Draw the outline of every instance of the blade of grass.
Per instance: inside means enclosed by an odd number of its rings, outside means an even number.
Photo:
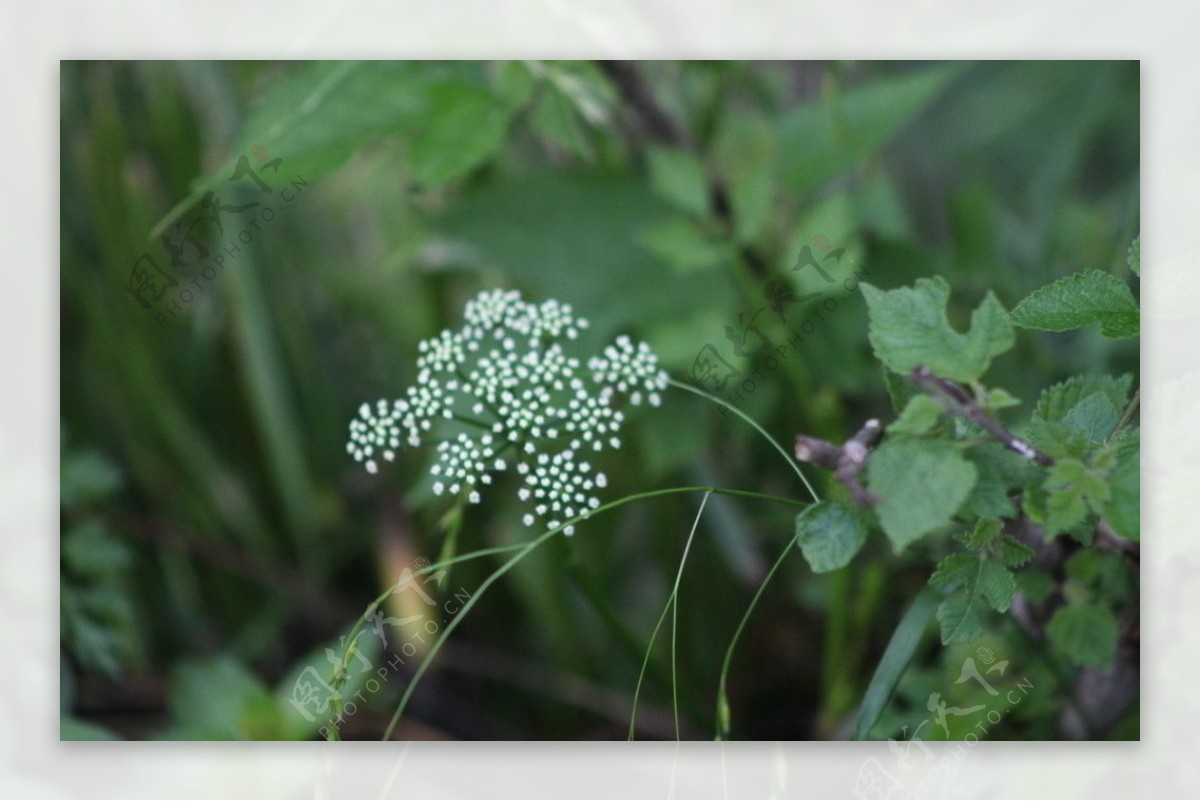
[[[853,740],[865,740],[887,705],[900,679],[905,672],[933,619],[940,596],[927,586],[916,597],[898,624],[864,695],[853,735]]]

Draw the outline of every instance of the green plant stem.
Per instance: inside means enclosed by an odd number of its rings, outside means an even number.
[[[672,591],[669,595],[663,610],[651,634],[642,663],[633,698],[628,738],[630,741],[634,740],[637,706],[643,681],[652,653],[654,643],[668,612],[672,611],[671,683],[675,724],[676,740],[679,740],[680,731],[678,713],[677,678],[676,668],[677,604],[678,593],[684,568],[693,540],[710,493],[706,492],[702,500],[683,551]]]
[[[740,410],[718,397],[687,383],[673,379],[669,379],[670,385],[707,399],[721,407],[727,408],[749,424],[764,437],[781,456],[798,477],[808,491],[814,501],[820,501],[818,495],[791,455],[757,422]]]
[[[730,724],[730,712],[726,690],[727,679],[735,649],[752,613],[757,606],[766,588],[786,558],[795,549],[799,534],[793,536],[778,557],[760,584],[739,623],[725,654],[720,675],[717,702],[717,740],[728,739]]]
[[[579,516],[545,532],[530,542],[497,548],[486,549],[457,557],[444,563],[423,568],[427,572],[451,564],[495,553],[517,551],[515,555],[485,579],[448,624],[426,654],[404,693],[384,734],[384,741],[390,738],[416,687],[446,640],[470,610],[493,584],[532,551],[568,526],[577,525],[604,511],[610,510],[634,501],[668,495],[695,492],[715,493],[769,500],[806,507],[806,502],[763,493],[714,487],[689,486],[653,490],[629,495],[602,505],[585,516]],[[367,610],[367,616],[395,590],[395,585],[384,592]],[[366,615],[352,629],[352,634],[358,634]]]

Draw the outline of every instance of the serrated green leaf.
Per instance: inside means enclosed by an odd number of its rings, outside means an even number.
[[[839,569],[847,565],[865,543],[867,532],[859,515],[842,503],[823,501],[808,507],[795,518],[795,529],[798,545],[814,573],[824,573]]]
[[[1048,421],[1061,421],[1081,401],[1093,393],[1100,392],[1106,396],[1115,408],[1122,409],[1127,404],[1132,383],[1132,376],[1127,374],[1117,377],[1102,375],[1078,375],[1045,389],[1041,394],[1035,406],[1034,415]]]
[[[1127,285],[1116,277],[1097,269],[1068,276],[1033,292],[1014,308],[1011,316],[1014,324],[1022,327],[1057,332],[1068,331],[1100,323],[1103,336],[1114,338],[1137,336],[1140,325],[1139,307]]]
[[[983,518],[976,522],[975,526],[963,535],[962,540],[967,547],[976,550],[982,550],[991,546],[1000,533],[1003,527],[1003,523],[1000,519]]]
[[[970,642],[983,636],[983,616],[988,608],[1001,612],[1007,611],[1016,590],[1015,578],[1009,570],[998,562],[984,557],[958,553],[945,557],[929,580],[931,586],[946,588],[954,592],[939,605],[937,616],[941,626],[943,644]]]
[[[1140,541],[1140,481],[1139,460],[1137,450],[1120,459],[1117,467],[1110,476],[1109,485],[1111,496],[1102,514],[1118,534],[1135,542]]]
[[[1049,537],[1083,523],[1090,509],[1099,513],[1110,498],[1109,487],[1104,478],[1091,470],[1082,462],[1077,459],[1062,459],[1049,469],[1044,485],[1047,492],[1045,528]]]
[[[1108,607],[1093,603],[1071,603],[1059,609],[1049,623],[1046,630],[1048,640],[1061,657],[1078,666],[1110,669],[1115,656],[1118,638],[1117,620]]]
[[[682,150],[659,147],[652,147],[647,154],[651,186],[658,195],[683,210],[697,216],[705,216],[709,209],[709,187],[707,174],[704,166],[695,156]]]
[[[1103,392],[1095,392],[1085,398],[1069,411],[1062,421],[1064,425],[1082,434],[1093,443],[1103,442],[1116,427],[1120,412]]]
[[[1007,534],[996,540],[995,550],[1001,561],[1008,567],[1021,567],[1036,555],[1033,549]]]
[[[965,382],[974,381],[984,374],[994,357],[1010,349],[1016,341],[1006,312],[991,291],[972,314],[970,329],[965,335],[953,329],[948,320],[946,306],[949,299],[949,285],[940,277],[918,278],[914,286],[885,291],[864,282],[861,286],[869,311],[869,339],[876,356],[892,371],[905,374],[922,364],[941,377]]]
[[[963,513],[984,517],[1009,517],[1014,511],[1014,505],[1010,497],[1015,489],[1040,476],[1040,469],[1022,457],[993,442],[988,442],[967,450],[967,456],[977,469],[978,476],[976,484],[962,509]]]
[[[413,180],[423,186],[439,185],[461,178],[490,158],[503,142],[509,119],[510,110],[485,89],[477,85],[459,82],[449,82],[432,87],[429,91],[429,106],[422,131],[411,143],[409,153]]]
[[[888,426],[888,432],[895,434],[903,433],[917,435],[925,433],[936,424],[943,410],[938,402],[926,395],[918,395],[911,398],[899,417]]]
[[[968,496],[976,480],[976,468],[948,443],[936,441],[924,442],[887,440],[871,457],[867,471],[869,489],[881,499],[875,509],[882,527],[898,554],[910,543],[948,522]]]

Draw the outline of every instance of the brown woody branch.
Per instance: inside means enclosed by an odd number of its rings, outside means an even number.
[[[795,442],[795,455],[798,460],[834,472],[837,478],[849,491],[856,504],[863,506],[877,504],[880,498],[866,490],[859,477],[872,449],[882,435],[882,426],[877,419],[869,419],[857,433],[840,446],[812,437],[797,435]]]

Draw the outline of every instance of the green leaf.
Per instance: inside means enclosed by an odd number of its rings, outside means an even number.
[[[1044,485],[1047,492],[1045,529],[1049,537],[1083,522],[1089,509],[1099,513],[1110,498],[1109,487],[1104,478],[1091,470],[1082,462],[1077,459],[1061,459],[1049,469]]]
[[[991,546],[996,540],[1003,528],[1003,523],[1000,519],[981,518],[970,531],[965,533],[961,538],[967,547],[976,550],[982,550]]]
[[[707,269],[727,260],[728,255],[719,244],[706,236],[695,223],[685,219],[675,219],[647,229],[638,236],[639,241],[655,254],[670,264],[681,273]]]
[[[1140,540],[1140,476],[1138,455],[1136,451],[1123,457],[1109,478],[1110,498],[1104,509],[1103,516],[1119,535],[1136,542]]]
[[[941,626],[943,644],[970,642],[983,636],[983,616],[988,608],[1001,612],[1007,611],[1016,590],[1015,578],[1009,570],[999,563],[985,557],[958,553],[947,556],[938,566],[928,582],[933,586],[955,591],[939,605],[937,616]]]
[[[1049,623],[1046,630],[1048,640],[1061,657],[1081,667],[1092,667],[1106,670],[1110,669],[1116,653],[1118,638],[1117,620],[1108,607],[1093,603],[1071,603],[1059,609]]]
[[[925,433],[935,425],[942,413],[942,408],[939,403],[927,395],[917,395],[912,398],[904,408],[899,417],[887,427],[888,432],[894,434],[903,433],[917,435]]]
[[[1116,277],[1097,269],[1068,276],[1033,292],[1018,304],[1012,313],[1012,323],[1022,327],[1057,332],[1077,329],[1099,322],[1103,336],[1114,338],[1137,336],[1140,326],[1139,307],[1127,285]]]
[[[1061,421],[1084,399],[1097,392],[1103,393],[1115,408],[1122,409],[1127,404],[1132,383],[1132,376],[1127,374],[1119,377],[1103,375],[1079,375],[1048,388],[1041,393],[1034,410],[1034,415],[1046,421]]]
[[[574,105],[569,98],[557,91],[546,91],[540,98],[534,107],[531,119],[533,127],[543,138],[560,147],[564,148],[585,159],[592,157],[592,149],[584,126]]]
[[[709,185],[704,165],[694,156],[682,150],[654,147],[647,152],[651,186],[658,195],[686,212],[703,217],[709,211]]]
[[[878,79],[839,93],[832,93],[822,100],[805,104],[784,116],[779,127],[780,168],[785,190],[798,197],[803,197],[823,183],[850,169],[876,151],[938,96],[960,69],[958,65],[939,65],[898,76]]]
[[[815,573],[825,573],[845,567],[862,547],[866,540],[867,532],[859,515],[843,504],[829,501],[822,501],[807,508],[795,518],[795,530],[797,541],[805,559]]]
[[[239,662],[228,656],[183,662],[175,671],[171,682],[170,703],[175,726],[163,739],[202,740],[277,739],[282,711],[262,682]]]
[[[225,187],[238,162],[259,145],[270,159],[282,159],[276,170],[280,183],[301,177],[307,181],[317,180],[345,163],[362,144],[387,136],[413,134],[429,119],[431,86],[451,78],[468,82],[483,79],[480,64],[466,62],[431,65],[413,61],[315,61],[296,68],[270,84],[260,103],[251,110],[232,152],[216,171],[195,184],[190,195],[175,206],[154,228],[149,236],[156,241],[171,224],[195,205],[207,191]],[[264,179],[270,185],[275,184],[274,173],[266,172]]]
[[[885,708],[923,639],[938,603],[938,595],[927,587],[919,593],[897,626],[864,693],[853,735],[854,740],[865,740]]]
[[[1036,555],[1033,549],[1008,535],[1003,535],[996,543],[995,551],[1002,562],[1008,567],[1012,568],[1022,566]]]
[[[1140,236],[1134,239],[1129,249],[1127,259],[1128,264],[1133,273],[1140,277]]]
[[[918,278],[914,286],[885,291],[864,282],[861,286],[869,310],[869,339],[876,356],[892,371],[903,374],[923,365],[942,377],[965,382],[975,381],[986,372],[992,358],[1012,348],[1015,339],[1007,314],[993,293],[989,292],[972,314],[969,332],[965,334],[955,331],[949,323],[946,307],[949,297],[949,286],[942,277]]]
[[[882,499],[875,509],[882,527],[898,554],[910,543],[948,522],[970,493],[977,476],[975,467],[951,444],[937,441],[925,442],[888,440],[870,457],[868,469],[868,484],[871,491]]]
[[[1042,471],[1025,459],[993,441],[968,449],[967,456],[977,469],[978,478],[970,496],[963,506],[962,513],[985,517],[1009,517],[1014,511],[1014,505],[1010,497],[1013,491],[1036,477],[1040,479]]]
[[[509,119],[509,110],[485,89],[473,84],[456,82],[437,85],[429,90],[429,107],[422,131],[411,143],[409,153],[413,180],[423,186],[439,185],[461,178],[490,158],[503,142]]]
[[[1103,392],[1095,392],[1082,400],[1061,420],[1066,426],[1082,434],[1093,443],[1103,442],[1115,428],[1118,422],[1120,411]]]

